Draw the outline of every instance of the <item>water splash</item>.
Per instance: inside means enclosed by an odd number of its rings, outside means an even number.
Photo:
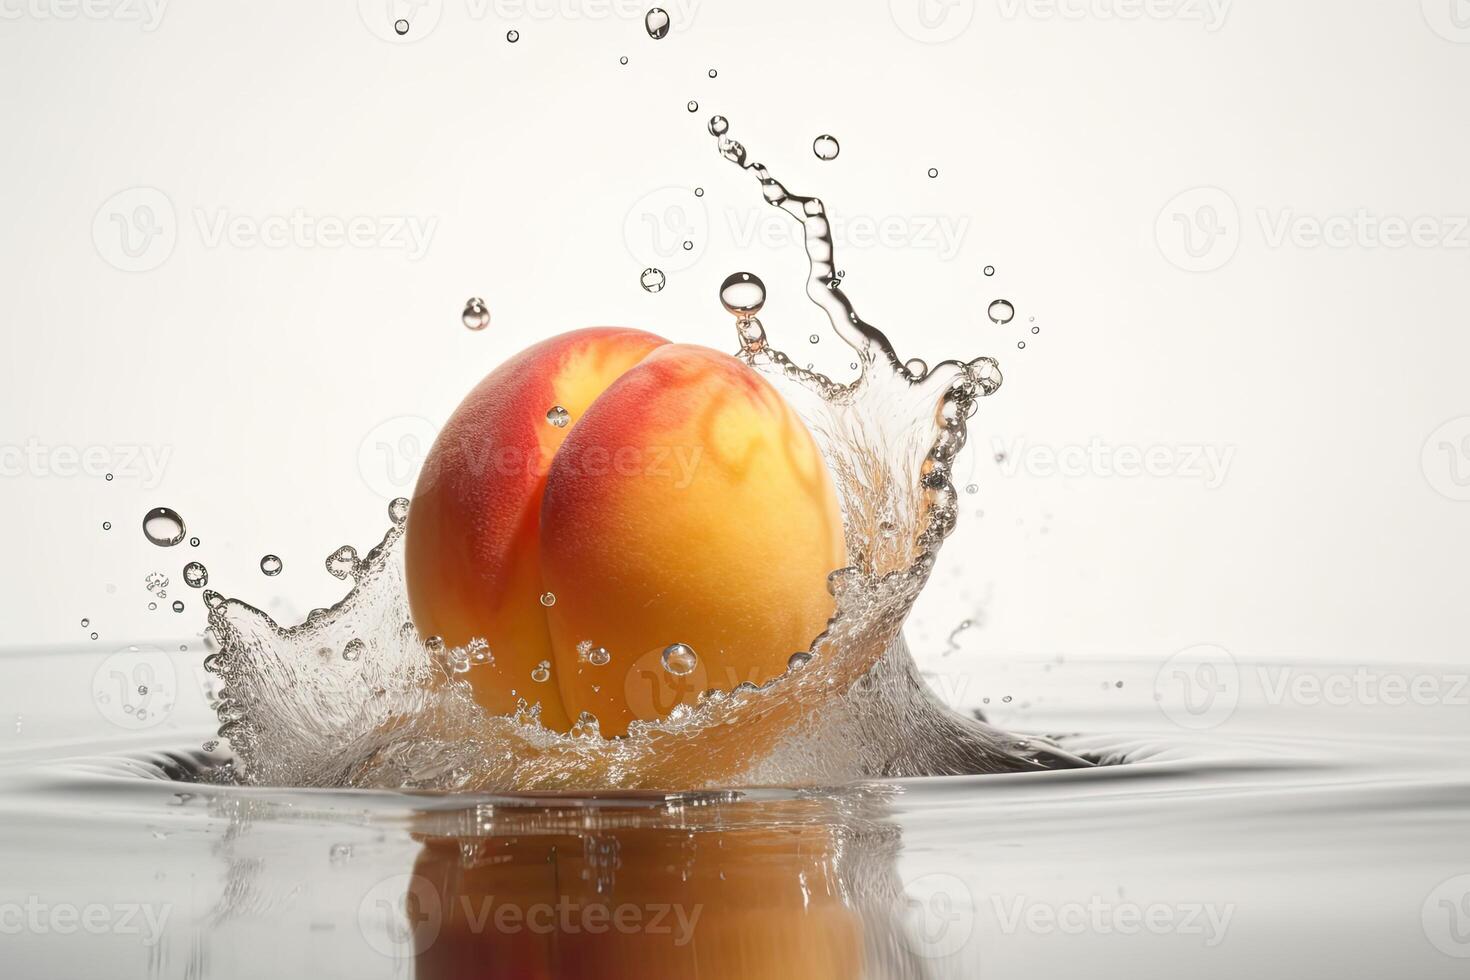
[[[490,716],[476,702],[464,674],[491,657],[482,640],[454,649],[435,636],[421,639],[410,620],[403,581],[401,520],[364,558],[345,545],[326,560],[330,572],[355,584],[340,603],[288,628],[243,601],[206,594],[217,652],[205,664],[225,682],[217,713],[244,780],[264,784],[383,786],[441,789],[687,788],[740,783],[807,785],[870,777],[994,771],[1040,767],[1038,756],[1064,757],[1040,740],[1013,737],[946,708],[924,687],[901,636],[900,629],[958,515],[951,468],[966,439],[966,421],[1001,384],[999,365],[990,357],[925,363],[901,358],[885,335],[860,317],[835,270],[830,220],[820,199],[793,194],[724,133],[716,137],[721,155],[756,176],[766,200],[801,224],[808,262],[807,295],[825,315],[834,334],[855,351],[855,378],[840,381],[800,367],[769,343],[756,314],[765,307],[765,286],[752,273],[736,273],[723,282],[718,299],[735,321],[741,359],[775,383],[813,432],[834,477],[842,507],[849,564],[828,577],[837,608],[825,630],[768,683],[700,691],[697,653],[679,644],[627,663],[587,641],[584,669],[607,674],[607,683],[649,684],[664,718],[632,723],[625,738],[604,740],[594,718],[579,719],[567,735],[542,727],[534,687],[550,678],[549,663],[534,670],[512,715]],[[351,661],[330,654],[351,643],[359,655]]]

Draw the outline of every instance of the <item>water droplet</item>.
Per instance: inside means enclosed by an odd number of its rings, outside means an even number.
[[[809,336],[809,342],[812,344],[818,344],[820,341],[820,335],[814,333]]]
[[[184,539],[186,533],[183,518],[175,511],[166,507],[158,507],[149,511],[144,517],[142,526],[145,537],[153,544],[162,547],[169,547],[177,544]]]
[[[983,274],[988,277],[995,275],[995,267],[991,265],[984,266]]]
[[[548,681],[550,677],[550,661],[543,660],[531,671],[531,679],[537,683],[544,683]]]
[[[182,575],[186,584],[193,588],[201,588],[207,584],[209,577],[207,569],[201,562],[190,562],[183,569]]]
[[[395,32],[400,36],[406,35],[410,28],[410,24],[408,20],[404,19],[398,19],[393,25]]]
[[[569,412],[563,407],[559,405],[555,405],[546,412],[546,421],[553,426],[559,428],[564,428],[569,424],[570,418]]]
[[[978,493],[979,489],[977,484],[973,483],[966,485],[965,490],[967,494],[973,495]]]
[[[924,376],[928,371],[928,365],[922,358],[914,358],[905,362],[904,368],[911,376],[916,378]]]
[[[629,60],[627,56],[623,56],[619,58],[620,64],[625,65],[629,64]]]
[[[719,297],[722,304],[728,312],[740,318],[753,317],[760,312],[764,304],[766,296],[764,284],[758,276],[747,272],[738,272],[726,278],[720,288]]]
[[[1017,349],[1025,349],[1027,343],[1023,340],[1017,343]]]
[[[366,649],[365,643],[360,638],[354,638],[345,645],[342,651],[342,660],[350,662],[355,662],[359,660]]]
[[[94,641],[98,639],[98,633],[92,632],[90,635],[90,639]]]
[[[399,497],[391,501],[388,507],[388,514],[392,523],[400,526],[404,524],[408,515],[410,502],[407,498]]]
[[[90,620],[87,618],[82,618],[80,621],[80,625],[83,629],[90,625]]]
[[[192,537],[189,542],[191,547],[199,547],[200,543],[200,539],[197,537]]]
[[[540,603],[546,607],[550,607],[554,605],[556,601],[556,597],[553,592],[548,591],[542,593],[539,598]]]
[[[661,660],[664,669],[671,674],[678,676],[683,676],[692,672],[697,665],[698,659],[694,650],[686,644],[680,643],[674,643],[664,649]]]
[[[145,696],[148,694],[149,690],[147,686],[140,684],[137,688],[138,694]]]
[[[687,110],[691,113],[695,113],[699,110],[699,106],[698,102],[694,100],[690,100],[686,106]]]
[[[811,654],[806,652],[798,652],[792,654],[788,661],[788,669],[799,669],[809,663],[813,658]]]
[[[267,554],[260,559],[260,568],[263,574],[270,576],[278,575],[282,571],[283,563],[279,557],[273,554]]]
[[[588,652],[587,657],[588,662],[595,666],[604,666],[610,662],[610,653],[606,648],[598,646],[593,648]]]
[[[103,530],[110,530],[112,526],[111,521],[104,521],[102,525]]]
[[[716,78],[718,75],[718,71],[712,67],[708,72],[708,77],[712,78]]]
[[[157,609],[157,602],[149,602],[147,607],[151,612]]]
[[[687,251],[693,249],[693,242],[690,240],[685,240],[683,243],[683,248]]]
[[[183,613],[185,606],[183,602],[179,600],[175,600],[172,604],[171,608],[176,613]]]
[[[462,322],[465,327],[474,331],[482,330],[490,324],[490,313],[482,298],[472,297],[466,303],[462,312]]]
[[[1015,312],[1013,305],[1005,299],[997,299],[990,304],[987,311],[989,318],[998,325],[1005,325],[1013,319]]]
[[[326,558],[325,567],[333,577],[344,580],[351,576],[356,568],[358,556],[356,550],[352,546],[343,545]]]
[[[105,481],[110,482],[114,481],[114,474],[110,473],[106,473],[104,477]]]
[[[930,168],[928,171],[928,176],[931,178],[937,178],[938,174],[937,168]]]
[[[708,123],[708,131],[713,135],[720,136],[726,133],[729,127],[728,120],[719,114],[711,117]]]
[[[1040,330],[1040,326],[1031,326],[1031,333],[1034,335],[1039,334]]]
[[[519,40],[520,36],[517,30],[512,29],[507,32],[506,36],[506,40],[511,43],[515,43]]]
[[[696,197],[702,197],[704,194],[704,189],[701,187],[695,187],[694,193]]]
[[[813,152],[821,160],[828,161],[836,158],[840,151],[840,144],[836,138],[828,134],[818,135],[813,144]]]
[[[656,293],[662,290],[666,283],[666,277],[662,270],[654,267],[650,267],[643,270],[640,277],[640,283],[643,289],[651,293]]]
[[[652,39],[659,40],[666,36],[670,27],[670,19],[668,13],[661,8],[653,7],[646,13],[644,22],[647,33]]]

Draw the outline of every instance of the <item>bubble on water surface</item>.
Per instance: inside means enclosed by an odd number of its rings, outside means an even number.
[[[146,513],[142,525],[144,535],[149,542],[159,547],[171,547],[183,540],[186,533],[184,521],[177,512],[167,507],[156,507]]]
[[[694,650],[688,645],[681,643],[674,643],[664,649],[661,656],[661,660],[663,667],[667,672],[676,676],[683,676],[692,672],[698,664],[698,659]]]
[[[283,570],[283,562],[279,557],[273,554],[267,554],[260,559],[259,567],[262,573],[268,576],[276,576]]]
[[[196,561],[185,565],[182,573],[185,583],[192,588],[201,588],[208,583],[209,575],[206,566]]]
[[[817,137],[813,143],[813,152],[820,160],[829,161],[836,158],[840,152],[840,145],[837,139],[829,134],[824,134]]]
[[[569,411],[560,405],[556,405],[547,411],[546,416],[547,422],[553,426],[559,428],[564,428],[569,424],[570,418]]]
[[[655,267],[650,267],[643,270],[640,276],[640,284],[643,289],[651,293],[656,293],[662,290],[666,284],[666,277],[663,271]]]
[[[485,329],[490,323],[490,313],[483,299],[477,297],[473,297],[466,301],[461,317],[463,325],[470,330],[477,331]]]
[[[656,40],[664,38],[668,33],[670,26],[670,18],[667,12],[662,8],[654,7],[647,11],[644,21],[645,28],[649,36]]]
[[[1008,323],[1014,318],[1015,312],[1013,305],[1006,299],[995,299],[988,307],[987,314],[992,321],[998,325],[1004,325]]]

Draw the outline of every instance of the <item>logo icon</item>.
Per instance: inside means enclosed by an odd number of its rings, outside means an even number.
[[[399,416],[382,422],[364,437],[358,449],[358,468],[364,483],[374,492],[386,500],[412,496],[418,474],[437,435],[437,427],[426,419],[416,416]]]
[[[1421,0],[1422,11],[1427,24],[1438,36],[1455,43],[1470,43],[1470,0]]]
[[[928,959],[944,958],[955,954],[967,944],[973,932],[975,916],[973,896],[965,882],[953,874],[934,872],[908,882],[905,889],[904,940],[913,954]]]
[[[132,187],[119,192],[106,200],[98,209],[94,217],[92,233],[95,246],[100,256],[113,267],[126,272],[143,272],[156,269],[170,257],[177,243],[178,231],[176,214],[169,198],[160,190],[150,187]]]
[[[1433,431],[1424,444],[1421,455],[1421,467],[1427,481],[1434,490],[1446,498],[1457,501],[1470,501],[1470,416],[1463,416],[1448,421]]]
[[[92,681],[92,701],[101,715],[116,726],[132,730],[148,729],[164,721],[171,714],[177,695],[177,675],[172,658],[160,648],[149,646],[129,646],[108,656],[94,673]]]
[[[1241,234],[1239,212],[1233,197],[1217,187],[1198,187],[1179,194],[1164,207],[1156,221],[1156,241],[1163,256],[1173,265],[1187,272],[1208,272],[1218,270],[1233,258],[1240,244]]]
[[[442,899],[428,878],[412,874],[402,874],[379,881],[363,896],[358,909],[358,924],[360,932],[373,950],[383,956],[398,959],[408,959],[424,951],[437,939],[443,920]]]
[[[1470,875],[1460,875],[1446,880],[1429,893],[1421,910],[1421,921],[1426,937],[1436,949],[1448,956],[1456,958],[1470,958]]]
[[[653,267],[667,272],[685,269],[694,265],[703,253],[709,241],[709,217],[704,204],[688,188],[666,187],[646,194],[628,210],[624,226],[625,243],[639,267]]]
[[[1223,724],[1234,712],[1238,704],[1240,689],[1240,674],[1233,656],[1223,648],[1212,645],[1198,645],[1178,652],[1168,659],[1157,672],[1154,684],[1154,697],[1162,713],[1179,727],[1192,730],[1208,730]]]
[[[907,36],[922,43],[936,44],[952,40],[964,32],[972,22],[975,12],[975,0],[890,0],[890,13],[897,27]]]

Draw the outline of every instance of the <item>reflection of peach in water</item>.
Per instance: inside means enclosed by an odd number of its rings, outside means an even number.
[[[496,808],[491,818],[468,833],[425,833],[407,898],[409,923],[430,918],[414,946],[417,977],[423,980],[464,977],[783,978],[917,977],[924,974],[897,938],[904,931],[904,902],[894,873],[897,828],[855,811],[850,801],[816,799],[763,804],[747,803],[666,810],[599,808]]]

